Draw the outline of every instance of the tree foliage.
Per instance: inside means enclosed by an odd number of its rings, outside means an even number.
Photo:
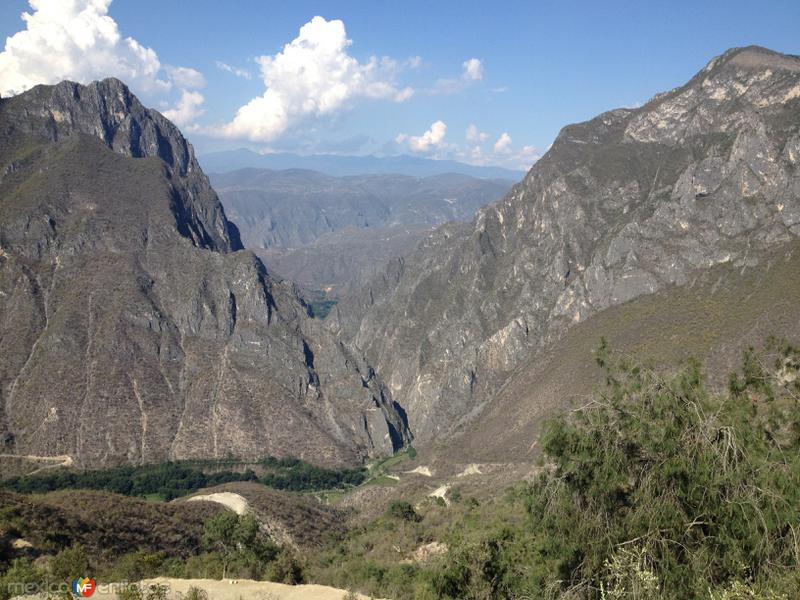
[[[206,522],[203,538],[203,544],[206,550],[218,553],[223,559],[223,577],[225,577],[230,567],[236,565],[238,571],[247,570],[254,576],[260,576],[265,566],[278,556],[278,548],[260,528],[256,519],[251,515],[238,515],[227,510],[213,517]]]
[[[730,590],[749,590],[753,597],[772,597],[781,590],[797,589],[800,555],[800,448],[799,440],[800,354],[793,346],[772,341],[765,353],[745,352],[741,372],[731,377],[728,394],[710,392],[699,363],[692,361],[670,376],[627,360],[616,361],[603,343],[596,355],[605,375],[605,388],[587,405],[549,421],[541,437],[545,457],[540,475],[523,494],[528,523],[524,531],[490,532],[478,544],[452,549],[449,562],[435,572],[432,581],[438,598],[497,598],[558,593],[579,598],[647,598],[732,597]]]
[[[20,493],[44,493],[64,489],[87,489],[100,490],[132,496],[157,496],[167,501],[190,494],[202,488],[240,481],[258,481],[264,485],[277,489],[293,491],[325,490],[357,485],[363,482],[366,476],[365,469],[330,469],[317,466],[295,458],[279,458],[269,457],[260,462],[266,473],[260,480],[252,469],[237,471],[220,468],[224,463],[218,464],[213,461],[171,462],[157,464],[82,471],[74,470],[61,470],[33,475],[9,478],[0,482],[1,486]]]

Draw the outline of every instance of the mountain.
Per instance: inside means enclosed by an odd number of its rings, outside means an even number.
[[[367,175],[335,177],[312,171],[294,169],[283,171],[244,169],[224,174],[212,175],[212,182],[230,218],[239,227],[244,245],[258,253],[271,271],[311,288],[339,288],[361,278],[363,273],[411,249],[435,226],[450,220],[469,220],[478,208],[504,195],[513,183],[507,180],[485,180],[453,173],[418,178],[404,175]]]
[[[606,311],[643,297],[685,287],[701,275],[723,267],[730,276],[767,270],[774,253],[798,260],[790,250],[800,234],[800,58],[753,47],[731,50],[713,60],[685,85],[654,97],[640,108],[614,110],[562,130],[549,151],[503,199],[480,210],[472,223],[443,225],[410,255],[394,261],[363,290],[343,300],[328,320],[329,326],[364,352],[408,414],[411,429],[420,444],[442,443],[456,431],[490,431],[483,416],[495,414],[493,432],[518,430],[519,439],[533,439],[529,425],[543,416],[541,412],[516,422],[521,413],[511,407],[567,405],[575,398],[562,396],[558,388],[532,390],[520,382],[537,382],[523,376],[538,364],[570,330]],[[670,325],[681,316],[672,313],[665,325],[659,322],[659,308],[651,305],[649,317],[635,320],[646,339],[670,339]],[[715,306],[713,280],[692,306],[695,316]],[[762,308],[743,315],[736,312],[740,330],[757,330],[753,322],[767,311]],[[757,290],[735,285],[725,276],[718,285],[731,287],[743,299]],[[571,362],[577,370],[558,371],[564,378],[583,379],[582,362]],[[503,383],[515,392],[499,404],[492,403]],[[797,321],[797,302],[783,308]],[[730,328],[731,314],[713,315]],[[490,439],[488,433],[473,441],[478,444]],[[472,445],[467,434],[460,448]],[[736,336],[742,344],[756,343]]]
[[[4,456],[64,456],[80,467],[198,457],[294,455],[319,463],[358,463],[367,457],[390,453],[410,439],[402,411],[391,401],[373,370],[312,319],[293,285],[273,280],[257,257],[242,248],[239,236],[194,157],[193,150],[174,125],[158,113],[145,108],[119,80],[109,79],[84,86],[68,82],[45,86],[0,101],[0,347],[0,427]]]
[[[763,254],[757,266],[745,269],[724,262],[696,275],[684,286],[668,286],[652,295],[644,295],[601,311],[568,330],[560,339],[528,357],[506,378],[478,418],[463,425],[436,455],[446,464],[463,461],[502,463],[532,460],[538,450],[534,443],[545,419],[563,411],[565,407],[584,404],[602,382],[603,373],[595,362],[594,352],[604,337],[614,353],[655,364],[660,369],[669,370],[692,357],[701,359],[710,384],[717,389],[726,387],[731,373],[739,370],[743,350],[753,346],[759,349],[773,335],[789,340],[800,340],[800,243],[796,241]]]
[[[462,174],[478,178],[518,180],[525,172],[491,166],[476,166],[449,160],[436,160],[404,155],[378,157],[372,155],[360,156],[326,155],[301,155],[286,153],[260,154],[243,148],[238,150],[214,152],[201,155],[199,159],[204,169],[210,173],[221,173],[248,168],[283,170],[295,169],[312,170],[339,177],[351,175],[380,174],[397,174],[420,177],[450,173]]]

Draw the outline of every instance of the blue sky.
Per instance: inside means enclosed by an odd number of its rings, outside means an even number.
[[[589,118],[613,107],[638,105],[656,93],[684,83],[709,60],[729,47],[756,44],[800,55],[800,2],[430,2],[307,2],[103,0],[4,0],[0,6],[0,34],[5,38],[29,29],[6,43],[0,58],[0,90],[4,95],[63,76],[83,81],[113,74],[127,81],[140,97],[175,120],[200,152],[245,146],[260,151],[330,152],[347,154],[404,153],[523,168],[545,151],[563,125]],[[24,10],[35,16],[27,25],[19,17]],[[303,40],[285,52],[304,26]]]

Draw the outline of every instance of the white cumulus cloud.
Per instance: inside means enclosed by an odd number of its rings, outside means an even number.
[[[177,88],[182,93],[174,108],[163,113],[180,125],[188,125],[202,113],[203,95],[189,90],[205,87],[206,82],[202,73],[190,67],[162,65],[155,50],[144,46],[134,39],[122,35],[116,22],[108,13],[111,0],[29,0],[31,11],[21,15],[25,28],[6,39],[4,50],[0,54],[0,94],[6,96],[20,93],[38,84],[53,84],[65,79],[84,83],[113,76],[122,80],[136,92],[159,96]]]
[[[502,132],[495,142],[491,143],[489,134],[481,131],[476,124],[470,124],[465,131],[464,144],[444,142],[444,123],[438,122],[443,125],[439,128],[433,126],[421,136],[414,137],[402,134],[394,139],[395,144],[405,145],[412,150],[426,153],[434,158],[455,160],[475,165],[495,165],[517,170],[526,171],[540,158],[538,150],[532,145],[524,145],[520,148],[515,148],[509,132]]]
[[[510,136],[507,132],[503,132],[495,143],[494,146],[494,151],[499,154],[509,154],[511,151],[512,138]]]
[[[400,134],[395,138],[395,142],[399,144],[407,143],[410,150],[414,152],[428,152],[443,146],[447,128],[446,124],[441,119],[433,123],[429,129],[419,136],[409,136],[405,134]]]
[[[107,14],[111,0],[28,0],[32,11],[21,14],[26,28],[7,38],[4,49],[0,56],[0,94],[9,95],[22,92],[40,83],[52,84],[64,79],[86,82],[103,77],[116,76],[141,91],[167,91],[171,86],[169,79],[161,77],[162,66],[155,51],[142,45],[131,37],[123,37],[115,21]]]
[[[412,96],[414,92],[411,87],[399,88],[396,84],[397,62],[389,58],[371,58],[363,64],[347,53],[351,42],[347,37],[344,23],[340,20],[328,20],[317,16],[301,27],[298,37],[273,56],[261,56],[256,59],[260,66],[262,78],[266,87],[264,94],[253,99],[238,110],[233,120],[216,131],[218,135],[261,142],[273,141],[291,126],[305,119],[331,115],[348,108],[357,98],[386,99],[401,102]]]
[[[163,114],[177,125],[187,127],[190,131],[194,122],[205,112],[201,107],[204,101],[203,95],[195,91],[182,90],[181,96],[175,107],[164,111]]]

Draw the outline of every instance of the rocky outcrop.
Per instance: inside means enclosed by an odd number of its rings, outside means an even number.
[[[341,302],[329,324],[365,351],[396,399],[407,409],[412,430],[422,443],[444,437],[481,411],[507,375],[531,356],[598,311],[659,290],[686,283],[693,274],[724,263],[739,269],[758,268],[763,252],[800,237],[800,58],[751,47],[732,50],[713,60],[686,85],[655,97],[640,108],[615,110],[562,130],[550,150],[504,199],[481,210],[472,224],[442,226],[410,256],[393,262],[367,289]]]
[[[391,452],[411,437],[402,414],[370,367],[311,319],[292,285],[275,281],[252,253],[242,250],[237,233],[194,158],[193,149],[167,119],[143,107],[119,80],[107,80],[86,86],[69,83],[39,87],[0,102],[0,362],[3,452],[21,455],[69,455],[79,467],[194,457],[295,455],[317,463],[344,464]]]

